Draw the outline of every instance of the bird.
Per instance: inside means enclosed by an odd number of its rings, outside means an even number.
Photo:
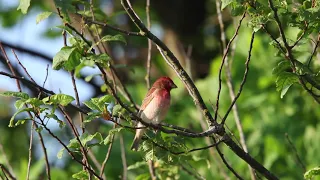
[[[142,104],[138,113],[138,115],[143,121],[148,123],[159,124],[165,117],[169,108],[170,104],[170,98],[171,100],[170,91],[173,89],[178,87],[174,84],[174,83],[169,77],[165,76],[157,79],[152,86],[146,95],[146,96],[142,102]],[[131,150],[135,151],[138,150],[142,136],[143,136],[146,130],[144,125],[140,122],[135,126],[141,129],[136,129],[136,133],[133,142],[131,146]]]

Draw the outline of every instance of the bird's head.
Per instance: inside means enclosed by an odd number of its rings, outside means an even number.
[[[158,88],[163,88],[169,91],[172,89],[177,88],[177,87],[172,80],[168,77],[160,77],[158,80],[157,79],[153,85],[153,87]]]

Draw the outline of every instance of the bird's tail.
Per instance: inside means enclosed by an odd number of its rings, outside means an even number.
[[[140,143],[141,138],[137,137],[135,137],[131,146],[131,150],[136,151],[138,150]]]

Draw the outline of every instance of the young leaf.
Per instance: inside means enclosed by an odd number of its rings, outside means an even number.
[[[137,162],[127,167],[127,170],[130,170],[139,168],[143,166],[146,166],[147,165],[145,161],[139,161],[141,162]]]
[[[230,3],[234,2],[234,0],[221,0],[221,10],[222,10],[227,7]]]
[[[274,68],[273,69],[272,74],[277,75],[283,72],[285,72],[285,70],[290,69],[290,62],[288,61],[282,61],[280,62],[279,62],[277,66]]]
[[[36,20],[36,24],[38,24],[43,20],[49,17],[52,13],[53,12],[42,12],[42,13],[37,15]]]
[[[81,138],[81,142],[83,145],[87,145],[86,144],[94,139],[97,139],[100,144],[103,140],[101,133],[97,132],[95,134],[91,135],[87,133],[82,134],[80,140]]]
[[[43,101],[36,98],[30,98],[24,102],[28,104],[29,104],[35,107],[39,107],[39,106],[44,104]]]
[[[80,180],[85,179],[89,179],[88,172],[85,170],[83,170],[79,172],[72,175],[72,178],[78,179],[82,179]]]
[[[22,109],[14,113],[10,120],[9,127],[15,127],[14,122],[15,117],[19,114],[23,112],[33,112],[34,109],[32,108],[24,108],[26,109]]]
[[[63,154],[65,149],[63,147],[62,150],[61,148],[57,154],[57,158],[60,159],[62,158]]]
[[[20,109],[24,106],[25,102],[25,99],[19,99],[21,100],[17,100],[15,103],[15,107],[16,109]]]
[[[91,100],[83,102],[86,106],[92,110],[99,110],[98,106],[92,101],[92,98]]]
[[[66,106],[70,103],[75,100],[72,96],[64,94],[57,94],[50,96],[43,99],[42,101],[47,104],[51,105],[52,104],[61,104],[62,106]]]
[[[319,176],[320,174],[320,167],[316,167],[312,169],[307,171],[304,175],[305,180],[306,179],[311,179],[315,177],[313,176]]]
[[[105,42],[108,41],[106,42],[113,41],[118,41],[122,42],[126,44],[126,40],[125,39],[122,35],[118,34],[114,36],[108,35],[107,35],[101,38],[102,43],[103,42]]]
[[[118,104],[114,106],[113,109],[112,113],[113,115],[117,115],[120,111],[122,109],[121,105]]]
[[[79,141],[75,138],[73,138],[72,140],[71,138],[69,145],[68,143],[67,147],[76,149],[80,147]]]
[[[52,66],[54,70],[58,70],[62,68],[63,68],[68,71],[74,70],[80,63],[81,54],[79,52],[76,47],[62,47],[60,51],[54,56]]]
[[[30,1],[32,0],[20,0],[20,3],[17,9],[18,10],[22,10],[20,11],[24,14],[26,14],[30,5]]]
[[[8,97],[14,97],[27,100],[28,99],[30,98],[28,94],[23,92],[18,92],[8,91],[4,91],[6,92],[1,92],[0,95]]]
[[[104,139],[103,143],[105,144],[103,145],[106,145],[112,142],[112,139],[113,135],[117,132],[119,132],[124,129],[121,127],[119,128],[115,128],[110,130],[108,136]]]
[[[102,116],[101,112],[89,112],[87,116],[85,121],[83,122],[87,123],[90,122],[94,119],[99,118]]]
[[[276,83],[277,91],[281,91],[281,94],[280,96],[282,99],[292,84],[298,82],[298,76],[296,74],[288,72],[283,72],[281,73],[280,73],[276,81]]]

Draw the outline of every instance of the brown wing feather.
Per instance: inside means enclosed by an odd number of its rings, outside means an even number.
[[[140,116],[141,113],[151,101],[154,97],[154,91],[157,89],[153,87],[148,91],[148,92],[142,103],[141,108],[140,106],[140,110],[138,114]]]

